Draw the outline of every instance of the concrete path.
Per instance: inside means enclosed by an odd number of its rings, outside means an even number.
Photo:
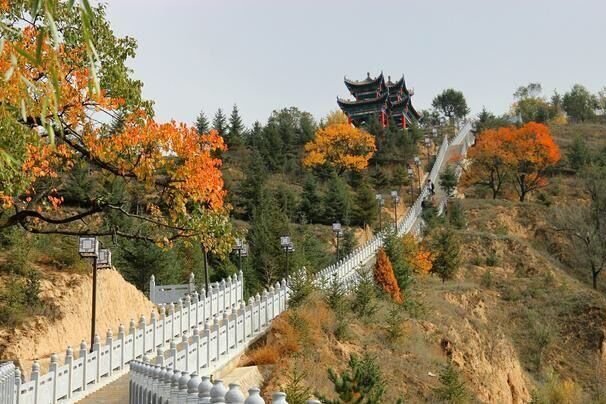
[[[128,393],[129,375],[126,373],[111,383],[94,392],[89,396],[82,399],[77,403],[88,404],[128,404]]]

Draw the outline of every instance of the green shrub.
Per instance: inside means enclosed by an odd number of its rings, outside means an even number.
[[[486,266],[491,267],[498,265],[499,261],[499,259],[495,252],[491,252],[486,258]]]
[[[480,285],[485,288],[492,288],[494,284],[492,270],[486,270],[482,275],[480,279]]]
[[[348,368],[339,375],[332,369],[328,370],[329,379],[334,385],[334,389],[338,398],[333,400],[327,398],[317,393],[316,394],[321,402],[327,404],[340,404],[347,403],[370,404],[376,404],[383,403],[382,397],[385,393],[385,382],[376,361],[366,352],[361,359],[352,354],[348,363]]]
[[[469,394],[465,386],[465,382],[460,379],[460,374],[453,364],[449,362],[441,369],[439,376],[440,386],[433,390],[434,394],[439,401],[454,404],[465,403],[469,401]]]
[[[376,301],[377,293],[377,288],[374,282],[372,272],[362,266],[361,266],[356,269],[357,275],[357,282],[352,293],[353,297],[352,308],[354,312],[363,319],[367,319],[377,312],[377,307]]]
[[[394,343],[401,339],[403,335],[403,322],[402,309],[399,305],[395,305],[387,312],[386,323],[386,334],[388,342]]]
[[[285,385],[280,386],[280,391],[286,393],[288,400],[288,404],[305,404],[307,400],[309,400],[312,394],[312,390],[305,385],[305,379],[308,375],[306,373],[297,371],[298,370],[294,369],[288,375],[287,381]]]
[[[313,283],[313,279],[310,272],[304,266],[302,268],[292,273],[289,283],[289,306],[293,308],[297,307],[306,300],[309,295],[313,292],[315,288]]]

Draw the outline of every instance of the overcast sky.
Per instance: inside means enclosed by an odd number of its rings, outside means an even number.
[[[418,110],[429,107],[433,97],[444,88],[452,87],[463,91],[473,112],[477,113],[484,106],[497,113],[508,111],[515,88],[529,82],[541,82],[547,96],[555,89],[563,93],[578,81],[594,92],[606,85],[606,1],[602,0],[441,0],[396,1],[388,0],[108,0],[108,15],[118,35],[133,35],[139,42],[138,57],[131,63],[137,77],[145,83],[143,96],[155,100],[158,118],[192,122],[202,108],[211,117],[219,106],[228,112],[237,103],[247,126],[255,120],[265,121],[272,110],[294,105],[319,117],[336,108],[336,95],[348,96],[342,77],[361,79],[369,72],[397,78],[404,73],[408,86],[415,89],[413,103]]]

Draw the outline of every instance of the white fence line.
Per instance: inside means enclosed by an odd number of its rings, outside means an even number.
[[[108,329],[105,344],[101,343],[100,337],[96,336],[94,344],[90,352],[85,341],[82,341],[77,357],[71,347],[67,347],[63,365],[59,365],[58,355],[52,354],[48,373],[41,375],[38,361],[33,362],[30,380],[22,383],[20,374],[14,378],[15,400],[10,402],[21,404],[53,403],[63,400],[69,402],[86,395],[87,390],[99,387],[112,380],[115,373],[121,372],[130,361],[148,355],[154,355],[156,350],[174,342],[174,338],[181,338],[184,334],[194,331],[211,320],[223,316],[241,303],[243,298],[243,277],[241,273],[211,286],[208,296],[200,295],[195,291],[174,303],[159,306],[159,315],[153,310],[148,323],[142,314],[137,324],[132,318],[127,332],[121,323],[117,337]]]
[[[248,399],[244,396],[238,384],[229,384],[229,390],[225,387],[222,381],[217,379],[212,384],[208,376],[201,376],[195,372],[191,373],[175,371],[169,367],[151,364],[140,361],[132,361],[130,367],[129,394],[129,404],[164,403],[168,402],[197,404],[210,403],[243,404],[265,404],[258,388],[252,388],[248,390]],[[272,404],[286,404],[287,397],[285,393],[278,392],[272,394]],[[305,404],[321,404],[316,400],[307,400]]]

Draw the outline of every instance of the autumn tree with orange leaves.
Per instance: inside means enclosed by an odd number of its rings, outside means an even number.
[[[512,131],[505,138],[504,147],[508,156],[508,168],[511,174],[514,187],[519,196],[519,200],[523,202],[526,198],[527,194],[544,186],[548,183],[546,177],[547,171],[555,165],[561,158],[559,148],[553,139],[547,126],[539,123],[530,122],[518,129]]]
[[[546,125],[530,122],[519,128],[509,127],[487,130],[479,134],[475,146],[470,150],[468,156],[472,164],[466,169],[465,182],[488,187],[492,192],[493,198],[497,198],[506,183],[510,183],[518,194],[520,201],[524,201],[529,193],[542,187],[547,184],[546,174],[560,159],[560,152],[558,147],[551,136],[549,129]]]
[[[174,121],[163,123],[154,120],[151,102],[141,99],[141,83],[131,78],[131,72],[124,62],[134,55],[135,44],[132,38],[116,38],[106,20],[104,5],[90,7],[87,3],[42,0],[34,2],[0,2],[0,19],[2,27],[0,57],[0,229],[17,226],[33,233],[75,235],[119,236],[165,244],[181,238],[201,242],[210,251],[227,251],[231,243],[228,211],[217,152],[226,150],[221,137],[214,133],[199,134],[194,128]],[[73,181],[92,182],[101,185],[88,188],[85,195],[76,196],[68,191]]]
[[[399,287],[393,271],[392,265],[384,249],[380,249],[377,254],[376,262],[373,273],[376,284],[385,292],[390,295],[393,300],[397,303],[402,303],[403,301]]]
[[[368,166],[368,162],[376,150],[375,140],[373,136],[366,132],[347,123],[334,123],[322,128],[317,131],[313,140],[305,145],[305,150],[306,154],[303,160],[303,164],[308,167],[324,166],[334,170],[340,175],[347,171],[352,171],[357,172],[363,170]]]
[[[468,157],[472,163],[462,181],[468,184],[475,184],[489,188],[491,190],[493,199],[496,199],[500,194],[507,180],[508,168],[508,153],[504,146],[504,141],[513,129],[508,127],[504,127],[496,129],[490,129],[482,132],[477,138],[475,146],[469,150]]]

